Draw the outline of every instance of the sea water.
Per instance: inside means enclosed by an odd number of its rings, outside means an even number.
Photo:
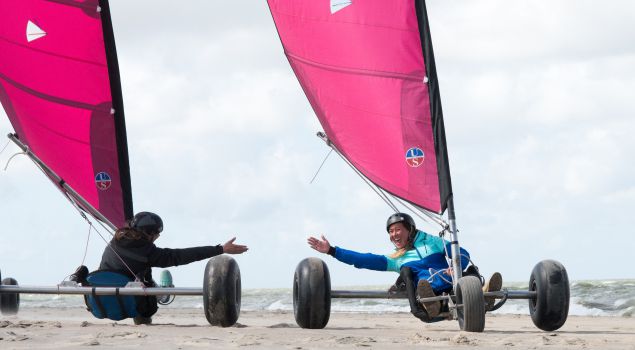
[[[578,281],[572,282],[570,288],[571,294],[569,315],[633,317],[635,313],[635,280],[605,280],[603,281]],[[291,288],[279,289],[242,289],[241,310],[250,311],[293,311],[293,293]],[[408,300],[403,299],[332,299],[331,312],[338,312],[376,313],[409,312]],[[20,299],[20,308],[85,308],[83,297],[75,295],[51,295],[21,294]],[[203,308],[203,301],[202,296],[176,296],[174,303],[160,308]],[[494,313],[505,314],[529,314],[528,301],[524,300],[510,300]],[[333,287],[334,290],[385,290],[385,286],[348,286],[346,287]],[[511,290],[528,290],[527,282],[505,284],[504,288]]]

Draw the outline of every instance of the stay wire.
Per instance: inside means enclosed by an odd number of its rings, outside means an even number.
[[[0,155],[3,153],[10,143],[11,141],[9,140],[2,149],[1,151],[0,149]]]
[[[390,199],[390,196],[415,215],[424,221],[429,223],[431,222],[419,214],[422,213],[435,223],[445,229],[447,227],[447,223],[443,219],[432,214],[427,211],[421,209],[417,209],[413,206],[409,206],[397,196],[387,193],[383,190],[373,183],[356,168],[351,164],[349,160],[345,157],[329,142],[327,142],[331,149],[321,164],[311,182],[312,183],[328,157],[334,150],[344,161],[382,200],[392,209],[396,212],[400,212],[397,207]]]
[[[325,163],[328,158],[332,152],[333,150],[332,146],[331,148],[323,160],[321,164],[317,170],[313,177],[309,183],[310,184],[312,184],[315,179]]]
[[[403,206],[409,210],[415,215],[426,222],[431,223],[427,219],[421,216],[420,213],[424,214],[427,217],[443,228],[447,227],[447,223],[440,218],[432,214],[425,210],[415,208],[412,204],[408,205],[408,203],[400,199],[399,197],[393,196],[393,198],[397,201]]]
[[[111,249],[116,256],[133,276],[135,276],[135,281],[139,281],[139,279],[134,272],[130,267],[119,254],[110,243],[102,234],[93,224],[91,220],[87,217],[85,213],[73,199],[69,195],[65,193],[67,198],[78,211],[80,214],[89,225],[99,236],[103,240],[107,247]],[[115,235],[107,229],[108,233],[112,236]],[[103,228],[103,224],[102,225]]]
[[[86,218],[85,212],[68,193],[60,186],[56,186],[69,201],[78,211],[83,218],[87,221],[94,227],[87,217]],[[29,157],[36,167],[46,175],[50,177],[49,172],[34,160]],[[114,236],[114,233],[112,233],[110,228],[105,225],[102,221],[98,220],[97,221],[111,236]],[[27,145],[27,149],[22,153],[28,155],[29,150]]]
[[[403,201],[398,197],[387,193],[369,180],[357,169],[336,149],[331,144],[331,151],[335,150],[336,152],[357,174],[384,202],[396,212],[400,212],[396,206],[390,199],[391,197],[418,217],[426,222],[430,223],[430,221],[426,219],[418,213],[422,213],[433,221],[438,225],[442,227],[446,227],[448,225],[443,220],[437,217],[426,211],[422,210],[417,210],[413,207],[408,206],[405,201]]]
[[[130,267],[112,246],[108,240],[106,240],[102,234],[93,224],[87,216],[85,212],[76,202],[62,187],[56,186],[69,201],[76,209],[80,215],[99,236],[103,240],[107,247],[109,247],[130,273],[135,277],[135,281],[139,281],[139,279],[134,272]],[[21,154],[28,155],[29,151],[28,145],[23,152],[15,153],[7,162],[5,169],[6,170],[10,161],[16,156]],[[48,172],[33,159],[29,158],[42,172],[48,176],[50,176]],[[110,232],[110,228],[105,226],[105,224],[99,220],[97,220],[102,227],[112,236],[114,236],[114,232]],[[84,258],[84,260],[86,256],[86,252]],[[89,233],[90,235],[90,228]],[[87,245],[86,248],[87,251]]]
[[[395,204],[381,191],[377,189],[373,183],[369,180],[357,169],[353,165],[337,150],[332,146],[331,146],[336,152],[354,171],[379,197],[389,206],[396,212],[399,211]]]

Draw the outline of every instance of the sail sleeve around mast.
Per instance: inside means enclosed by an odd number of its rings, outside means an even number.
[[[0,99],[18,138],[36,156],[100,214],[118,228],[133,214],[126,135],[121,88],[108,1],[88,0],[83,1],[65,0],[0,0]],[[93,214],[91,208],[83,207]]]
[[[390,193],[428,211],[442,214],[452,193],[441,105],[425,4],[423,0],[373,1],[352,0],[348,1],[322,0],[317,1],[267,0],[287,58],[307,97],[330,141],[354,167],[375,184]]]
[[[416,11],[422,45],[427,76],[429,80],[428,86],[430,102],[430,116],[432,123],[432,129],[437,163],[441,212],[446,209],[448,201],[452,195],[452,190],[448,155],[439,86],[428,18],[425,0],[416,0]]]

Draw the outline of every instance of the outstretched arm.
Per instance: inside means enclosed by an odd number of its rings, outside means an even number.
[[[321,239],[310,237],[306,240],[311,248],[319,252],[331,255],[340,261],[350,265],[354,265],[355,267],[380,271],[386,271],[387,267],[387,259],[385,256],[367,253],[365,254],[336,247],[332,247],[327,239],[322,234]]]
[[[220,244],[216,246],[206,246],[186,248],[176,249],[154,247],[148,256],[148,264],[153,267],[164,267],[177,266],[191,263],[192,262],[209,258],[223,253],[223,248]]]

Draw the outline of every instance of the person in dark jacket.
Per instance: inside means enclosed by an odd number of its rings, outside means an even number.
[[[117,271],[147,283],[152,281],[151,267],[167,267],[183,265],[222,254],[240,254],[248,250],[247,246],[234,244],[235,236],[223,245],[194,247],[181,249],[159,248],[154,243],[159,237],[163,229],[162,219],[158,215],[148,212],[140,212],[134,216],[129,226],[117,230],[109,246],[105,248],[99,268]]]
[[[162,219],[156,214],[149,212],[140,212],[133,217],[128,226],[116,230],[113,238],[108,246],[104,250],[99,270],[106,270],[115,271],[142,282],[149,287],[156,286],[152,276],[152,267],[167,267],[183,265],[222,254],[241,254],[248,250],[248,246],[235,244],[236,237],[232,238],[222,245],[185,248],[180,249],[162,248],[157,247],[154,243],[159,237],[163,229]],[[144,324],[151,323],[151,317],[158,309],[156,296],[144,296],[137,299],[139,316],[135,317],[135,324]],[[86,276],[75,276],[77,272],[70,278],[82,283]],[[86,274],[88,269],[84,268]]]

